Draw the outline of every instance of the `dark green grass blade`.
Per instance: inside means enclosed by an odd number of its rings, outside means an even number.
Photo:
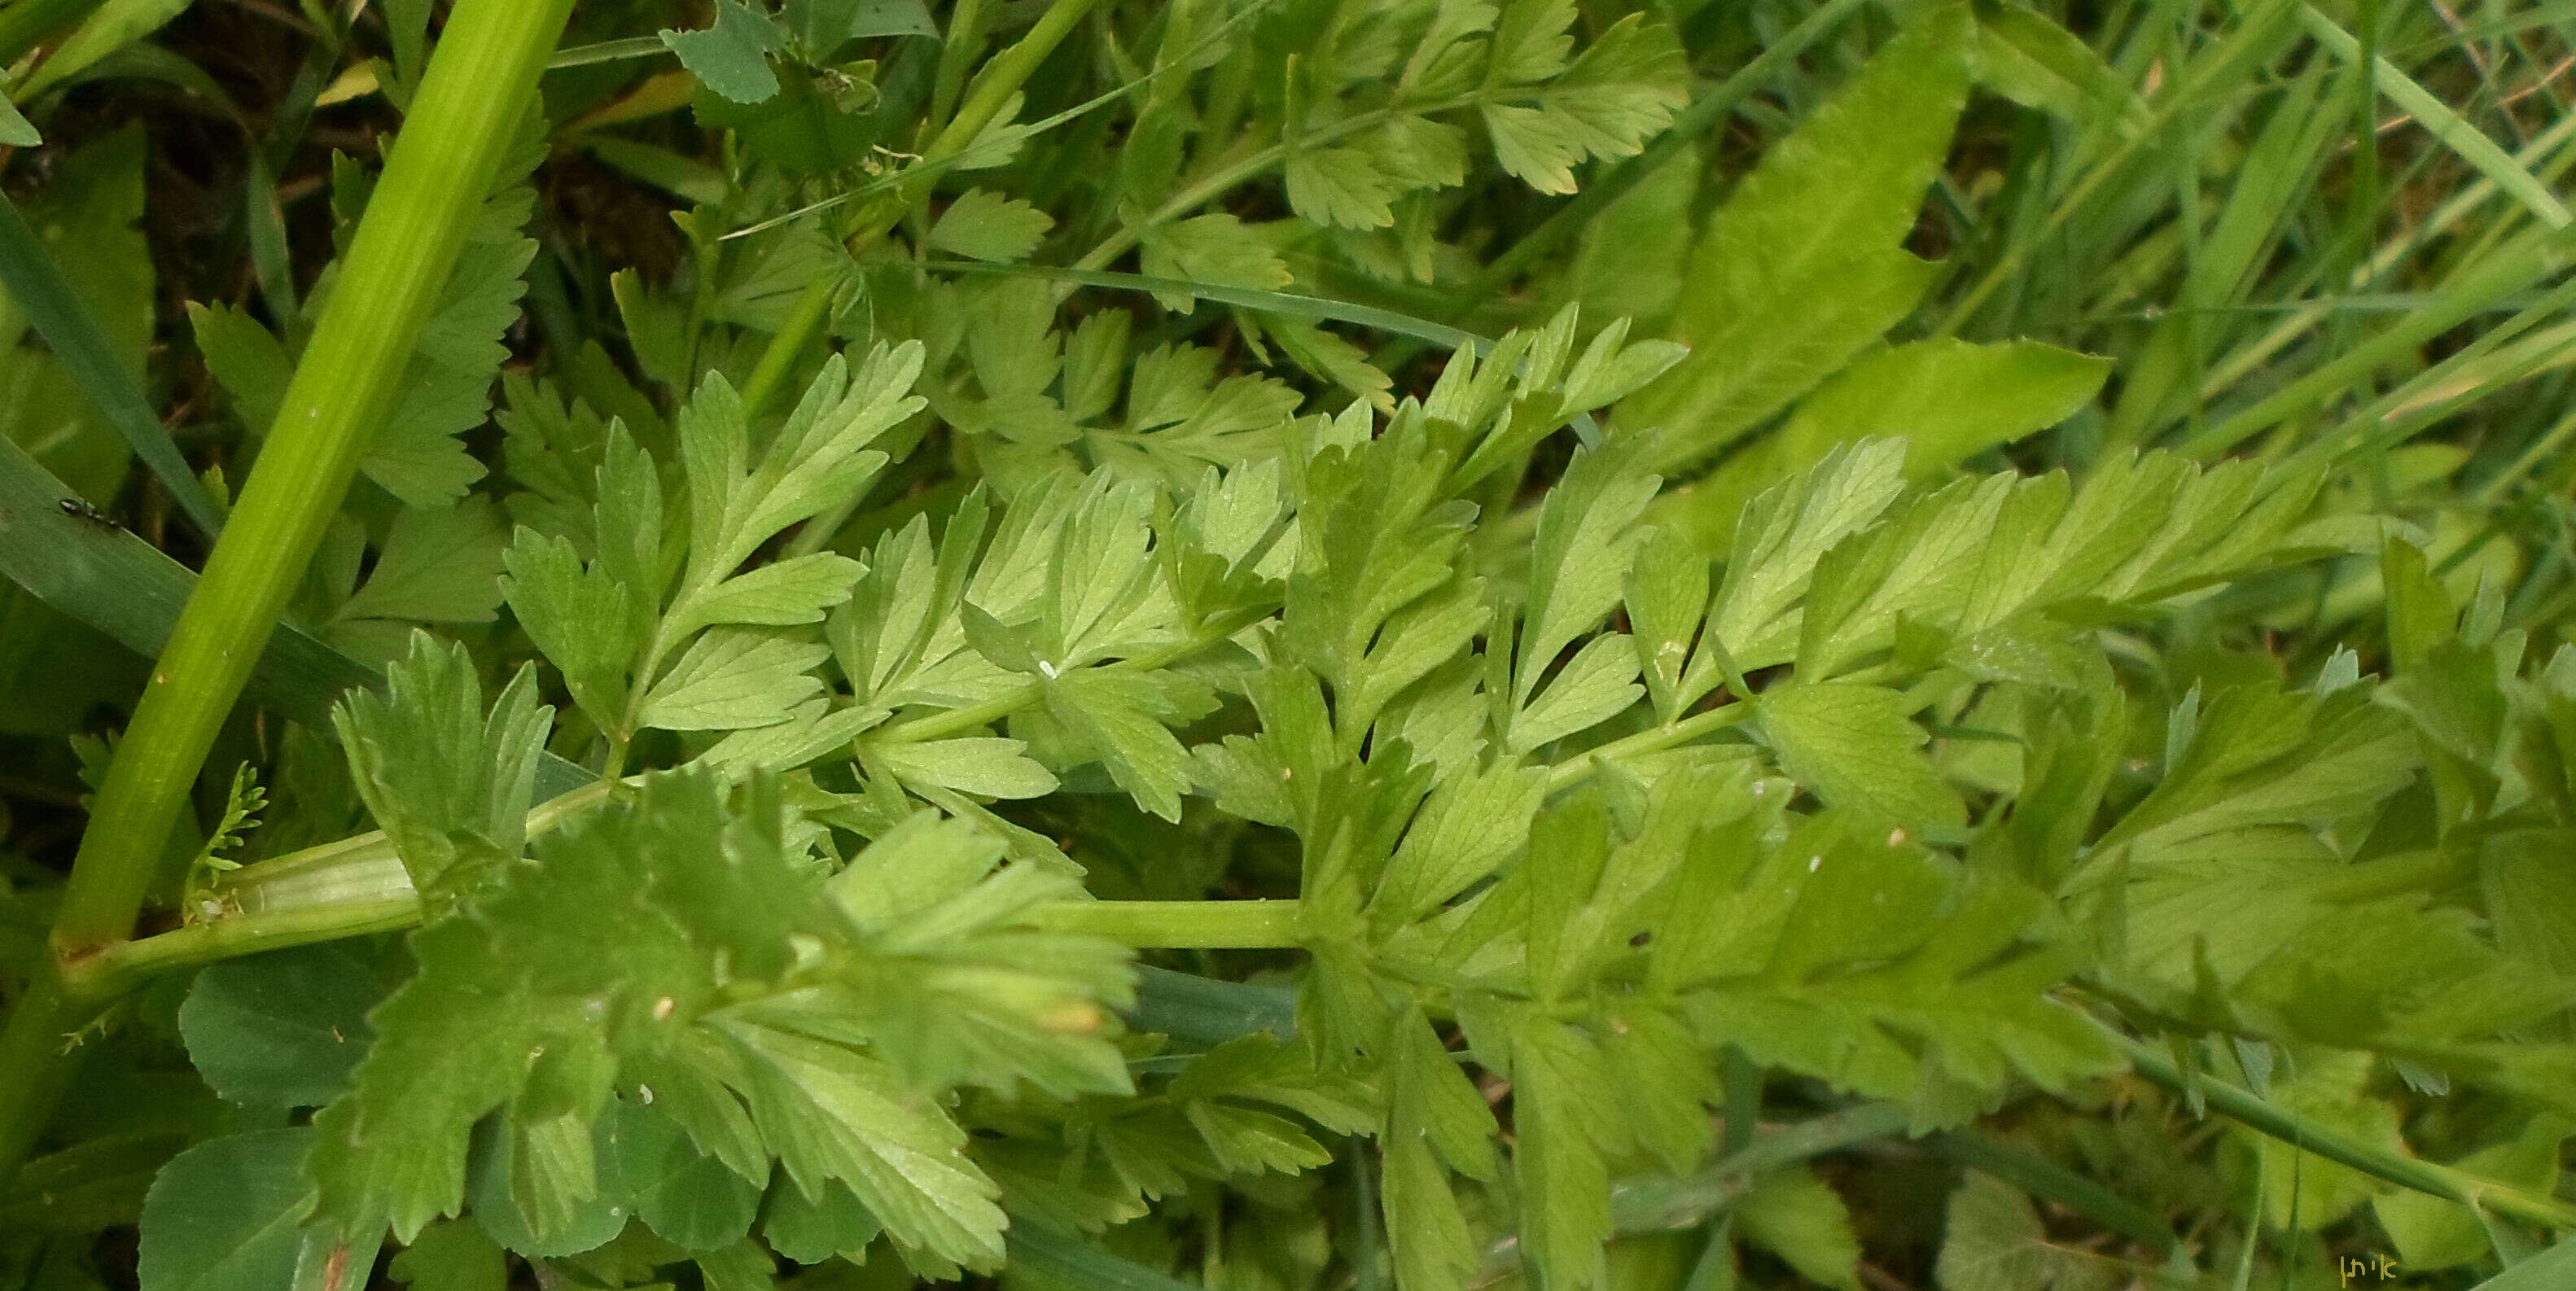
[[[0,283],[54,350],[58,360],[95,407],[161,481],[195,528],[211,539],[222,527],[215,508],[132,378],[116,363],[104,334],[72,290],[16,207],[0,196]]]
[[[2479,1284],[2472,1291],[2561,1291],[2570,1286],[2576,1286],[2576,1238],[2570,1238],[2539,1254],[2510,1267],[2496,1277]]]
[[[14,64],[51,35],[84,19],[101,5],[102,0],[18,0],[0,10],[0,64]]]
[[[1168,1034],[1176,1044],[1208,1048],[1254,1032],[1269,1031],[1284,1041],[1296,1036],[1295,994],[1287,989],[1221,981],[1149,966],[1140,966],[1136,1007],[1127,1017],[1131,1029]]]
[[[1494,343],[1489,337],[1412,315],[1324,297],[1127,273],[1027,265],[1006,265],[964,261],[935,261],[924,267],[941,272],[1027,278],[1120,291],[1170,293],[1259,312],[1358,326],[1424,341],[1445,349],[1483,352]]]
[[[1200,1291],[1198,1284],[1183,1281],[1096,1248],[1073,1234],[1023,1214],[1014,1217],[1006,1238],[1013,1273],[1036,1272],[1061,1285],[1104,1291]]]
[[[196,575],[131,533],[101,522],[66,514],[60,505],[70,491],[14,443],[0,437],[0,573],[54,609],[106,635],[147,659],[157,658],[194,584]],[[381,686],[381,674],[289,623],[279,624],[246,688],[257,702],[305,724],[328,730],[330,706],[346,688]],[[550,798],[594,781],[592,772],[548,754],[537,771],[537,797]]]
[[[1940,1150],[1958,1161],[2037,1196],[2046,1197],[2151,1247],[2169,1257],[2181,1246],[2165,1219],[2095,1182],[2048,1161],[1967,1132],[1952,1131],[1936,1136]]]

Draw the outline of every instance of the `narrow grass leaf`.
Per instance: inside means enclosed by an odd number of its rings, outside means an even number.
[[[2487,177],[2552,230],[2563,229],[2576,219],[2551,191],[2475,125],[2384,57],[2371,59],[2370,74],[2379,91],[2424,126],[2440,143]],[[2364,55],[2359,41],[2310,4],[2300,6],[2299,20],[2321,45],[2348,63],[2358,63]]]
[[[157,658],[196,581],[193,573],[129,532],[63,513],[59,503],[72,494],[13,442],[0,437],[0,573],[48,605],[102,633],[145,659]],[[378,671],[338,651],[291,623],[281,622],[269,639],[245,689],[258,702],[308,726],[327,730],[331,705],[350,687],[379,688],[384,680]],[[595,781],[595,774],[549,752],[539,755],[535,795],[542,801]]]
[[[117,362],[104,332],[88,312],[15,205],[0,196],[0,285],[54,350],[59,361],[95,407],[151,469],[196,529],[210,539],[221,530],[221,522],[213,505],[134,379]]]

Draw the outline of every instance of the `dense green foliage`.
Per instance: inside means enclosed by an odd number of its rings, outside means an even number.
[[[10,196],[0,227],[0,913],[0,1291],[875,1287],[963,1277],[1027,1290],[1906,1287],[1961,1291],[2576,1284],[2576,1212],[2559,1172],[2576,1120],[2576,431],[2568,89],[2576,6],[1949,0],[957,0],[631,0],[326,6],[4,0]]]

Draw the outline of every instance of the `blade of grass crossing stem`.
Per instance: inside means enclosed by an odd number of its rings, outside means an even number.
[[[1172,293],[1260,312],[1366,327],[1423,340],[1447,349],[1471,348],[1480,351],[1494,342],[1478,334],[1413,315],[1322,297],[1119,272],[959,261],[936,261],[923,266],[934,271],[1038,279],[1069,285],[1128,291]]]
[[[907,169],[890,192],[880,195],[880,212],[862,218],[860,228],[844,231],[845,242],[867,242],[895,223],[926,194],[938,168],[949,164],[991,124],[1002,108],[1098,0],[1055,0],[1028,33],[985,66],[963,105],[924,152],[917,167]],[[839,283],[836,277],[809,285],[796,303],[787,326],[776,336],[746,385],[744,405],[755,416],[773,394],[808,337],[827,316]],[[828,527],[808,525],[809,532],[824,533]]]
[[[282,399],[277,419],[195,593],[183,611],[111,766],[62,900],[54,936],[58,951],[71,952],[128,934],[150,870],[213,738],[337,509],[372,433],[399,394],[398,383],[425,327],[570,7],[569,0],[464,0],[455,11],[345,260],[330,301]]]
[[[562,49],[550,57],[549,71],[629,59],[660,57],[670,53],[669,45],[657,35],[605,41]]]
[[[158,657],[197,579],[194,573],[128,531],[64,514],[57,502],[69,496],[68,488],[8,439],[0,436],[0,574],[50,607],[147,659]],[[304,725],[327,730],[330,707],[345,690],[381,687],[382,675],[291,623],[280,623],[253,669],[244,690],[254,701]],[[541,801],[595,780],[589,771],[548,752],[541,755],[536,787]]]
[[[2380,93],[2412,117],[2461,160],[2492,181],[2553,230],[2564,228],[2576,219],[2544,185],[2482,131],[2386,59],[2373,54],[2370,61],[2370,78]],[[2311,5],[2300,6],[2300,22],[2320,45],[2348,63],[2356,63],[2365,55],[2360,41]]]
[[[1786,1166],[1877,1139],[1905,1136],[1911,1119],[1906,1107],[1885,1103],[1863,1103],[1756,1136],[1745,1148],[1725,1155],[1690,1175],[1678,1177],[1658,1174],[1635,1176],[1612,1185],[1612,1211],[1617,1232],[1636,1233],[1682,1228],[1705,1222],[1736,1202],[1767,1174]]]
[[[54,351],[55,356],[92,405],[163,484],[193,527],[210,539],[222,529],[217,511],[149,404],[135,378],[117,362],[105,334],[72,289],[16,206],[0,195],[0,284]]]
[[[182,611],[109,768],[56,914],[49,955],[33,996],[58,992],[62,965],[129,936],[152,872],[210,747],[339,506],[370,436],[397,399],[400,381],[517,126],[533,102],[537,79],[561,34],[572,0],[458,0],[418,90],[398,144],[362,217],[328,305],[283,397],[278,418],[204,575]],[[64,1089],[58,1018],[21,1004],[0,1039],[0,1174],[13,1174]]]

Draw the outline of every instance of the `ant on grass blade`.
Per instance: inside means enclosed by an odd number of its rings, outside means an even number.
[[[59,501],[58,507],[68,517],[82,520],[114,530],[121,530],[123,526],[118,522],[83,499],[75,498],[64,498]]]

